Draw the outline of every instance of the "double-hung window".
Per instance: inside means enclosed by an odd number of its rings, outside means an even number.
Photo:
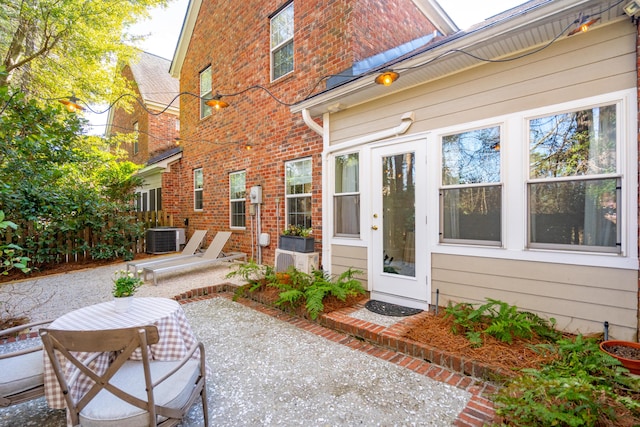
[[[230,227],[235,228],[242,228],[246,227],[246,172],[243,171],[231,173],[229,176],[229,187],[230,223]]]
[[[529,246],[533,248],[547,248],[620,253],[620,199],[621,175],[618,170],[617,160],[618,142],[618,104],[591,107],[528,119],[529,157],[528,203],[528,230]]]
[[[294,12],[293,3],[290,3],[271,17],[270,26],[271,69],[271,79],[275,80],[293,71],[293,60]]]
[[[502,213],[501,158],[500,154],[501,132],[500,125],[448,135],[442,138],[442,185],[440,191],[440,242],[492,245],[501,245]]]
[[[134,133],[133,138],[133,153],[134,155],[138,154],[139,150],[139,125],[136,121],[133,125],[133,129]]]
[[[352,153],[350,154],[340,155],[335,157],[335,181],[334,204],[334,235],[348,237],[360,237],[360,205],[359,172],[359,157],[358,153]]]
[[[208,67],[200,73],[200,115],[200,119],[207,117],[212,114],[212,107],[205,103],[212,98],[212,74],[211,67]]]
[[[296,225],[305,228],[311,228],[312,213],[311,208],[312,182],[312,165],[311,158],[285,162],[285,193],[286,225]]]
[[[193,174],[194,201],[194,210],[198,211],[203,210],[203,171],[202,167],[197,169],[194,169]]]

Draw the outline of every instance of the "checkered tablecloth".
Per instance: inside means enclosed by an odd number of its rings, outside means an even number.
[[[177,360],[182,358],[197,342],[182,308],[176,301],[164,298],[134,298],[133,303],[129,311],[125,313],[116,313],[113,301],[103,303],[82,308],[64,315],[54,321],[49,327],[50,329],[73,330],[106,330],[148,325],[155,325],[158,329],[160,339],[157,344],[149,346],[149,356],[151,360]],[[45,397],[50,408],[65,409],[65,401],[51,364],[45,352],[44,358]],[[69,383],[71,396],[77,401],[91,386],[92,382],[88,378],[78,374],[78,370],[58,354],[65,371],[65,376]],[[110,353],[98,354],[81,354],[82,360],[91,360],[90,365],[96,366],[97,370],[104,373],[112,359]],[[199,357],[198,352],[193,357]]]

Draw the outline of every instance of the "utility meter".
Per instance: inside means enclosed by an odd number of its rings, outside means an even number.
[[[250,203],[253,204],[261,204],[262,202],[262,187],[260,186],[252,186],[250,190]]]

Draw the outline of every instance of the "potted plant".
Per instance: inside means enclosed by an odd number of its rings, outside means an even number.
[[[306,253],[314,252],[314,244],[315,242],[313,236],[311,236],[312,228],[307,228],[297,225],[291,224],[283,231],[279,241],[279,248],[285,250]]]
[[[128,271],[121,270],[116,273],[113,283],[112,293],[114,297],[114,303],[117,312],[124,312],[128,311],[132,301],[133,296],[139,287],[143,284],[143,280],[139,276]]]
[[[621,362],[623,366],[629,370],[633,374],[640,375],[640,343],[630,341],[612,340],[608,340],[600,343],[600,349],[604,352],[617,359]]]

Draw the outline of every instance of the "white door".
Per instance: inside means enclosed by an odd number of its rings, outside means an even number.
[[[415,308],[428,309],[428,302],[426,224],[426,153],[424,141],[415,141],[372,149],[372,192],[370,264],[371,268],[371,299],[392,303]]]

